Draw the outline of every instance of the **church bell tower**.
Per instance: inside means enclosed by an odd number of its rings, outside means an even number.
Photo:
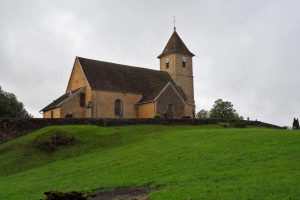
[[[190,52],[186,46],[177,33],[174,26],[174,31],[169,40],[166,46],[163,51],[158,57],[160,60],[160,70],[168,72],[171,76],[174,81],[183,91],[186,97],[186,104],[190,107],[186,109],[186,116],[194,116],[195,103],[194,98],[193,72],[193,64],[192,59],[194,54]]]

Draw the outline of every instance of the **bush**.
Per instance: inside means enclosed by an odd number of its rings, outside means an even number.
[[[229,127],[236,128],[246,128],[246,125],[240,120],[236,120],[232,121],[229,125]]]
[[[71,134],[59,131],[55,131],[50,133],[49,132],[38,137],[34,140],[34,142],[35,146],[39,149],[50,153],[55,151],[59,148],[65,146],[69,146],[75,144],[76,138]]]
[[[156,115],[155,114],[154,119],[161,119],[160,115]]]

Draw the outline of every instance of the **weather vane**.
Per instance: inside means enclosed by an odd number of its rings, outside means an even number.
[[[174,31],[176,31],[176,23],[175,16],[173,14],[173,19]]]

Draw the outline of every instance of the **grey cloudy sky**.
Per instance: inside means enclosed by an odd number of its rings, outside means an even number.
[[[189,49],[195,54],[194,65],[195,98],[198,110],[202,108],[209,109],[218,98],[231,101],[240,114],[247,117],[281,125],[290,125],[294,116],[300,117],[300,95],[298,87],[300,83],[299,77],[300,71],[300,1],[286,0],[251,0],[246,1],[238,0],[159,0],[113,0],[109,1],[93,0],[25,0],[0,0],[0,84],[4,90],[15,93],[20,101],[24,103],[27,110],[35,116],[40,117],[39,110],[65,92],[68,80],[75,57],[77,56],[155,69],[159,69],[158,57],[172,33],[172,15],[176,15],[177,31]]]

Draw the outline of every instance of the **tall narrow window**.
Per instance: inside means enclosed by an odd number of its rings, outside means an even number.
[[[184,55],[182,58],[182,67],[185,68],[187,59]]]
[[[122,117],[123,115],[123,108],[122,101],[119,99],[118,98],[115,102],[115,116]]]
[[[54,118],[54,111],[52,109],[51,114],[51,118]]]
[[[80,95],[80,105],[81,107],[85,107],[85,95],[86,94],[82,93]]]
[[[174,108],[172,104],[169,104],[167,110],[167,118],[170,119],[174,118]]]

